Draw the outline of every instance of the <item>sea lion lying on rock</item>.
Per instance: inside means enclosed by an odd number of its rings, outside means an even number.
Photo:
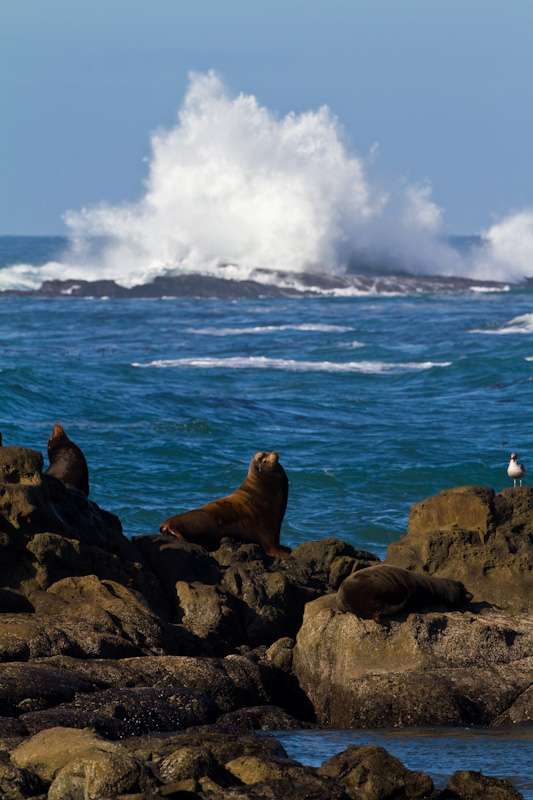
[[[60,424],[55,424],[47,443],[50,466],[45,470],[45,474],[49,475],[58,479],[68,488],[81,490],[85,495],[89,496],[89,480],[86,460],[80,448],[70,440]]]
[[[160,527],[161,533],[169,533],[193,543],[199,544],[210,550],[216,549],[222,537],[230,537],[246,542],[260,543],[268,555],[283,558],[288,558],[288,552],[280,546],[279,539],[281,525],[286,508],[288,495],[288,480],[285,472],[279,461],[278,452],[260,452],[255,455],[251,461],[246,479],[232,494],[208,503],[202,507],[173,516],[162,523]]]
[[[339,611],[350,612],[363,619],[373,619],[378,623],[383,616],[390,616],[402,610],[409,611],[418,610],[426,606],[443,604],[452,608],[459,608],[471,600],[473,596],[460,581],[444,578],[439,578],[384,564],[379,564],[354,572],[345,579],[336,594],[336,604]]]

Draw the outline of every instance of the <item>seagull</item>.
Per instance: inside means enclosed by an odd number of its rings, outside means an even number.
[[[516,480],[520,478],[520,486],[522,486],[522,479],[526,474],[526,470],[523,464],[519,464],[517,461],[517,453],[511,453],[510,461],[507,472],[509,476],[514,479],[514,485],[516,488]]]

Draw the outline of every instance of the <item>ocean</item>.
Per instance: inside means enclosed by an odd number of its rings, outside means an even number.
[[[59,237],[0,237],[0,429],[5,443],[45,451],[53,424],[59,422],[84,452],[89,465],[92,500],[120,517],[126,536],[157,533],[161,520],[233,491],[244,478],[251,458],[259,450],[277,450],[290,482],[289,499],[280,539],[291,548],[307,540],[336,537],[384,558],[388,545],[405,533],[410,505],[448,487],[470,484],[490,486],[498,491],[512,484],[506,473],[511,451],[533,471],[533,295],[527,284],[473,285],[435,289],[413,277],[386,286],[354,284],[349,288],[274,296],[223,297],[163,296],[150,298],[78,296],[69,287],[50,297],[10,291],[37,288],[44,278],[71,278],[64,252],[68,243]],[[524,731],[361,732],[286,734],[285,746],[305,763],[319,763],[351,742],[381,743],[408,766],[445,776],[457,769],[474,769],[511,779],[527,799],[533,798],[530,750],[531,728]],[[86,268],[87,280],[103,274]]]

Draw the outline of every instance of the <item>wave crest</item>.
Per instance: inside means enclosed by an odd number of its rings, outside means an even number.
[[[72,246],[61,262],[38,267],[18,265],[1,270],[2,287],[37,288],[44,279],[66,278],[94,280],[111,279],[125,287],[149,283],[156,277],[195,273],[240,280],[253,279],[261,283],[282,282],[286,275],[312,271],[328,274],[406,272],[417,275],[459,276],[485,280],[515,281],[531,274],[533,261],[533,211],[524,211],[494,225],[469,252],[460,252],[444,238],[441,208],[432,199],[430,185],[410,185],[400,181],[386,187],[374,173],[375,147],[366,159],[349,152],[341,124],[327,106],[300,114],[292,112],[282,117],[262,106],[252,94],[232,96],[214,71],[204,74],[193,73],[175,127],[154,132],[144,195],[139,201],[116,206],[105,204],[66,213],[65,220],[72,233]]]

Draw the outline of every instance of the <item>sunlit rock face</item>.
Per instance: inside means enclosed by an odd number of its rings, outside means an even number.
[[[460,487],[449,489],[414,505],[411,510],[407,534],[389,546],[386,563],[441,577],[449,577],[462,581],[478,602],[485,602],[516,611],[533,611],[533,488],[524,486],[504,490],[497,495],[492,489],[483,487]]]
[[[412,506],[407,535],[390,545],[385,563],[418,572],[462,581],[474,597],[473,602],[453,611],[431,606],[416,613],[399,612],[377,622],[339,611],[334,595],[326,596],[308,604],[293,652],[292,670],[314,707],[320,724],[342,727],[365,727],[468,724],[497,725],[530,720],[533,707],[533,615],[533,489],[526,487],[505,490],[497,496],[491,488],[458,486]]]

